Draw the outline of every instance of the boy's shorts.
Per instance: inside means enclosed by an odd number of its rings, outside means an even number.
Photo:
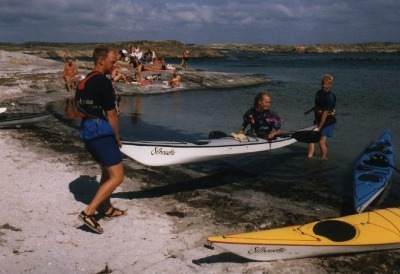
[[[321,136],[332,137],[333,135],[334,130],[335,126],[335,124],[332,124],[322,128],[321,132]]]
[[[100,138],[92,139],[94,140],[85,141],[85,146],[95,160],[103,165],[103,166],[108,167],[116,165],[122,162],[122,158],[120,150],[117,142],[114,135],[109,135]]]

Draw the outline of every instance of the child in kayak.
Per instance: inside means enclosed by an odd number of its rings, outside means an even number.
[[[271,100],[270,96],[264,92],[259,92],[255,98],[253,107],[246,111],[246,112],[243,116],[243,122],[241,128],[240,126],[239,134],[243,134],[244,131],[250,123],[251,128],[247,133],[247,135],[253,135],[257,136],[261,138],[272,139],[282,132],[281,127],[282,121],[280,117],[274,111],[270,110]]]

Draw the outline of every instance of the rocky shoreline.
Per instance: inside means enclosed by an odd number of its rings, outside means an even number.
[[[0,78],[0,86],[2,89],[0,92],[0,99],[6,104],[22,96],[19,103],[26,103],[42,105],[67,98],[71,96],[66,90],[62,77],[63,63],[59,61],[38,57],[18,51],[14,52],[0,50],[1,69]],[[265,76],[201,71],[192,69],[184,70],[177,64],[173,64],[176,69],[180,70],[181,78],[181,86],[179,90],[218,88],[231,88],[258,85],[269,81]],[[173,92],[175,89],[164,85],[163,82],[171,79],[174,70],[165,70],[163,71],[145,71],[141,73],[143,79],[154,74],[160,74],[161,78],[145,85],[127,84],[120,82],[114,84],[118,94],[123,95],[149,94]],[[83,76],[90,72],[91,62],[78,61],[79,73]],[[133,73],[127,69],[127,64],[121,64],[122,69],[129,75]]]
[[[337,53],[369,53],[396,54],[400,54],[400,43],[381,42],[349,44],[324,44],[302,45],[280,45],[258,44],[207,44],[203,45],[191,44],[185,44],[178,41],[169,40],[163,41],[153,41],[146,40],[142,41],[126,41],[107,43],[117,49],[128,49],[130,45],[137,45],[143,50],[147,50],[147,48],[152,48],[157,52],[158,56],[171,59],[177,59],[181,58],[183,49],[187,47],[190,51],[190,58],[227,58],[229,52],[234,51],[253,53],[296,53],[300,54]],[[33,42],[27,42],[22,44],[0,43],[0,50],[15,51],[22,52],[43,58],[60,59],[67,55],[77,58],[91,58],[92,50],[99,43],[67,43]]]

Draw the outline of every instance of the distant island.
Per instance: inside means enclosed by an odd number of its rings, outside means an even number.
[[[223,58],[233,51],[253,53],[297,53],[301,54],[328,53],[381,53],[385,54],[390,53],[400,54],[400,43],[381,42],[371,43],[347,44],[326,44],[304,45],[280,45],[258,44],[206,44],[202,45],[196,44],[185,44],[181,42],[172,40],[157,41],[145,40],[127,41],[104,43],[119,49],[129,49],[129,45],[135,45],[140,47],[144,52],[149,48],[154,49],[159,57],[170,58],[180,58],[185,47],[189,49],[191,58]],[[21,44],[5,43],[0,43],[0,50],[14,51],[18,51],[44,58],[51,58],[53,59],[62,58],[67,55],[76,58],[90,58],[93,50],[99,43],[63,43],[41,42],[26,42]]]

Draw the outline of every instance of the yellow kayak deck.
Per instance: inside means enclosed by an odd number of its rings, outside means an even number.
[[[400,243],[400,208],[388,208],[359,214],[319,221],[307,224],[260,231],[220,236],[209,237],[208,242],[213,243],[261,245],[325,246],[342,246],[383,245],[387,244]]]

